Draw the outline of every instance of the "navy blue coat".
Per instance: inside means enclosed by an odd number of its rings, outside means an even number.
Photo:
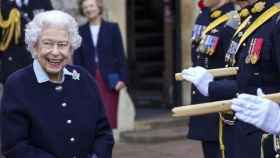
[[[61,84],[57,84],[49,82],[38,83],[32,66],[28,66],[12,74],[8,79],[5,86],[1,112],[2,116],[1,124],[2,134],[2,149],[3,153],[6,158],[67,158],[72,157],[81,158],[85,158],[94,153],[100,158],[111,158],[112,148],[114,143],[111,129],[107,121],[94,79],[82,68],[75,66],[68,66],[67,69],[71,72],[75,69],[80,75],[80,80],[75,80],[69,75],[65,76],[65,81]]]
[[[209,86],[209,94],[211,98],[218,99],[227,99],[236,97],[236,94],[241,93],[245,93],[256,94],[257,88],[261,88],[265,93],[279,92],[280,88],[280,49],[279,45],[280,37],[280,21],[279,23],[280,15],[276,14],[257,29],[247,38],[238,51],[236,58],[237,62],[236,66],[239,66],[239,71],[235,79],[229,80],[222,80],[211,82]],[[237,147],[236,152],[236,157],[241,158],[245,158],[252,157],[257,158],[260,156],[261,136],[262,132],[253,126],[242,122],[237,120],[235,127],[236,133],[235,143]],[[259,61],[255,64],[245,63],[245,60],[249,52],[250,46],[256,38],[263,39],[263,45],[261,48],[261,52]],[[255,14],[251,20],[252,21],[256,19],[260,14]],[[265,7],[268,8],[269,4]]]
[[[119,27],[116,23],[113,23],[102,20],[97,42],[97,48],[94,46],[92,37],[91,36],[90,27],[89,23],[86,24],[80,27],[79,32],[83,39],[81,47],[74,53],[74,64],[83,66],[85,68],[95,77],[95,73],[97,66],[94,60],[95,55],[98,51],[99,63],[98,65],[102,76],[105,81],[110,85],[110,81],[109,76],[112,74],[117,74],[120,81],[127,82],[127,66],[125,61],[123,44]]]
[[[210,35],[220,38],[216,50],[212,56],[205,55],[197,51],[198,42],[194,41],[192,43],[192,58],[193,66],[200,66],[211,69],[216,68],[220,68],[225,66],[224,58],[226,49],[229,44],[232,34],[232,29],[228,27],[225,27],[224,23],[219,26],[212,31],[211,31],[206,35]],[[196,139],[204,141],[218,141],[218,135],[219,127],[218,129],[219,122],[219,118],[218,114],[208,114],[210,115],[196,116],[190,118],[189,127],[190,127],[188,135],[189,138]],[[210,16],[212,12],[207,8],[202,11],[198,16],[195,25],[195,27],[199,25],[207,27],[211,22],[215,20],[215,18],[211,18]],[[206,97],[205,97],[192,85],[192,94],[191,103],[196,104],[205,102],[214,101]],[[234,6],[232,3],[228,3],[218,9],[224,14],[230,11],[234,10]],[[195,29],[192,34],[195,35]],[[204,130],[207,129],[207,131]]]
[[[44,11],[53,9],[52,5],[50,0],[29,0],[28,6],[25,6],[19,9],[16,5],[15,0],[2,0],[1,8],[1,12],[3,16],[4,19],[7,19],[12,8],[18,8],[21,12],[21,37],[18,44],[14,43],[14,40],[12,40],[10,45],[7,50],[3,51],[5,52],[0,51],[0,83],[4,83],[8,76],[12,73],[19,69],[32,63],[32,59],[31,55],[27,50],[24,41],[24,33],[25,25],[33,18],[36,13]],[[0,31],[2,34],[2,30],[0,27]]]

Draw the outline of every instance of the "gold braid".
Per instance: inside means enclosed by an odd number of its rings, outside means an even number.
[[[7,49],[11,42],[13,37],[14,37],[15,43],[18,44],[20,36],[21,36],[21,22],[20,18],[21,18],[20,12],[18,9],[14,8],[10,11],[9,16],[10,17],[6,20],[3,19],[2,12],[0,12],[0,27],[3,31],[2,34],[3,36],[0,41],[0,51],[4,51]]]

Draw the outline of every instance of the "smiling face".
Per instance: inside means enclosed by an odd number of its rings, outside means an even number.
[[[97,0],[84,0],[82,4],[82,9],[85,16],[90,20],[94,20],[101,17],[101,11],[99,7],[98,6]]]
[[[51,79],[59,79],[59,75],[67,63],[70,59],[71,55],[71,48],[69,40],[69,33],[62,27],[48,27],[43,29],[40,37],[38,41],[34,46],[35,50],[35,55],[43,69],[44,69],[50,78]]]

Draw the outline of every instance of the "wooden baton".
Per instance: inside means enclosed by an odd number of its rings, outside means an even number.
[[[227,67],[229,68],[225,68],[209,69],[208,72],[209,72],[215,77],[220,77],[233,76],[237,74],[239,68],[237,67]],[[175,75],[175,79],[178,81],[180,81],[184,80],[182,76],[182,73],[176,73]]]
[[[188,105],[174,108],[172,110],[174,118],[175,117],[180,117],[185,116],[183,117],[190,116],[195,116],[208,114],[213,113],[230,111],[231,109],[231,100],[224,100],[222,101],[218,101],[205,103],[199,104]],[[274,94],[268,94],[263,97],[269,99],[278,103],[280,103],[280,93],[272,93]]]

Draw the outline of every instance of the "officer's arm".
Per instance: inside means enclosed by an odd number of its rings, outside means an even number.
[[[3,100],[2,99],[1,116],[2,114],[1,123],[2,151],[3,155],[7,158],[57,158],[49,153],[37,147],[30,145],[29,136],[30,120],[27,118],[25,109],[23,105],[19,103],[18,98],[15,94],[17,89],[13,85],[13,83],[8,80],[5,86]]]
[[[235,32],[235,28],[234,30],[233,28],[226,25],[225,25],[223,29],[221,29],[221,33],[220,31],[221,37],[223,50],[227,50],[228,49],[232,38]]]
[[[45,9],[48,10],[53,10],[54,9],[52,4],[51,1],[52,0],[45,0],[46,4],[45,5]]]
[[[272,44],[273,48],[272,47],[273,55],[273,59],[277,61],[274,62],[277,63],[278,76],[280,79],[280,49],[279,45],[280,37],[280,15],[278,15],[276,22],[276,24],[274,28],[273,29],[272,38],[273,36],[272,40]]]
[[[208,87],[209,97],[212,99],[219,100],[230,99],[236,96],[236,95],[238,91],[238,85],[236,80],[233,80],[225,79],[223,80],[213,81],[209,83],[209,89]]]

